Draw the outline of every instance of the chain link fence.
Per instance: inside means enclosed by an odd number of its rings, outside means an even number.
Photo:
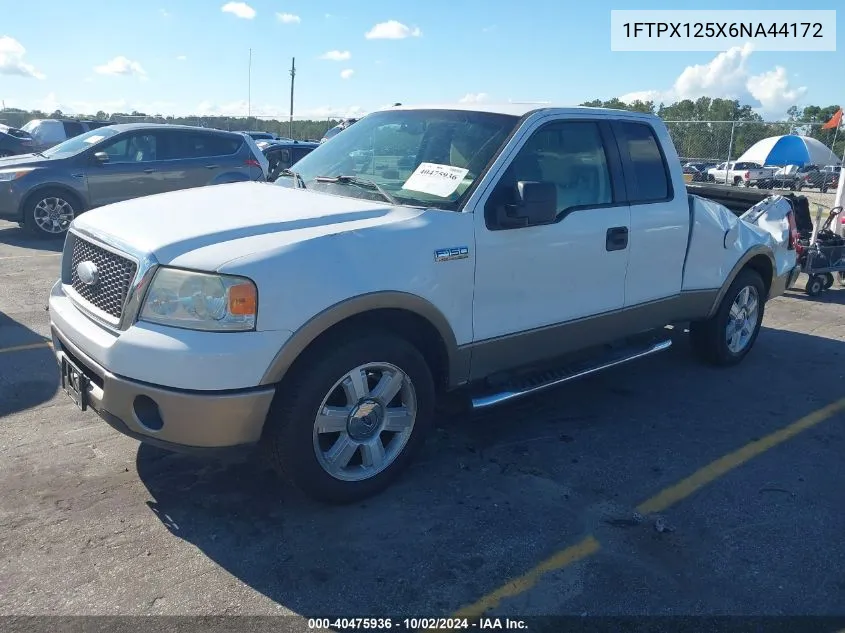
[[[665,121],[678,154],[683,162],[719,163],[736,160],[754,144],[768,137],[795,134],[814,138],[833,151],[837,159],[825,164],[839,164],[845,145],[845,132],[837,134],[837,130],[822,130],[822,123],[810,124],[792,124],[788,122],[724,121]]]

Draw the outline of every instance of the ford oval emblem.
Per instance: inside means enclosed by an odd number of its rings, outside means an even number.
[[[95,263],[91,261],[84,261],[77,264],[76,271],[81,282],[88,286],[93,286],[97,284],[99,271]]]

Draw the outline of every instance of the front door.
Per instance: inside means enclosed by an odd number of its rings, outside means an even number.
[[[86,170],[86,175],[90,205],[95,207],[157,193],[162,189],[157,171],[158,165],[156,136],[148,131],[138,131],[119,136],[97,147],[91,153]],[[94,157],[93,152],[104,152],[109,158],[107,162],[102,162]]]
[[[486,199],[482,196],[475,210],[477,268],[474,301],[474,347],[485,342],[495,344],[498,337],[507,337],[511,341],[537,330],[620,309],[625,305],[625,282],[628,263],[627,235],[630,225],[630,210],[620,189],[621,171],[618,152],[608,124],[593,120],[566,119],[542,124],[527,138]],[[500,229],[493,224],[491,210],[497,205],[512,202],[517,181],[539,181],[555,183],[557,190],[558,220],[550,225]],[[537,350],[537,356],[554,356],[554,337],[545,337],[545,349]],[[525,350],[526,361],[533,353]]]

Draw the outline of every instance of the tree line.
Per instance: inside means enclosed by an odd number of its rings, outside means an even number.
[[[14,108],[0,109],[0,122],[11,127],[20,128],[30,120],[41,119],[65,119],[110,121],[114,123],[147,122],[197,126],[218,129],[237,131],[261,131],[299,140],[319,140],[326,131],[340,122],[340,118],[332,118],[308,120],[290,120],[261,117],[196,116],[167,116],[158,114],[152,115],[137,111],[108,113],[101,111],[88,115],[68,115],[59,110],[48,112],[37,110],[30,111]]]
[[[845,128],[837,135],[834,129],[825,130],[820,128],[840,109],[837,105],[821,106],[790,107],[785,120],[768,123],[748,105],[743,105],[737,100],[702,97],[695,100],[683,100],[670,104],[641,101],[624,102],[616,98],[604,101],[598,99],[581,103],[585,106],[613,108],[655,114],[666,121],[678,152],[682,158],[720,161],[737,158],[753,144],[766,137],[793,133],[815,138],[831,148],[836,155],[841,157],[845,148]],[[101,111],[91,115],[70,117],[57,110],[51,113],[8,108],[0,112],[0,122],[13,127],[21,127],[29,120],[47,118],[67,118],[108,120],[116,123],[136,121],[192,125],[222,129],[265,131],[291,138],[319,140],[325,132],[340,121],[336,118],[288,121],[283,119],[247,117],[199,116],[179,117],[148,114],[136,111],[129,113],[108,113]]]

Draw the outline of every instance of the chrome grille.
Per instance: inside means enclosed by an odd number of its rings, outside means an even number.
[[[119,320],[131,284],[136,274],[137,266],[135,262],[92,243],[74,234],[71,255],[70,284],[74,291],[90,304],[112,317]],[[77,269],[78,265],[85,261],[93,262],[97,269],[97,282],[89,286],[80,279]]]

